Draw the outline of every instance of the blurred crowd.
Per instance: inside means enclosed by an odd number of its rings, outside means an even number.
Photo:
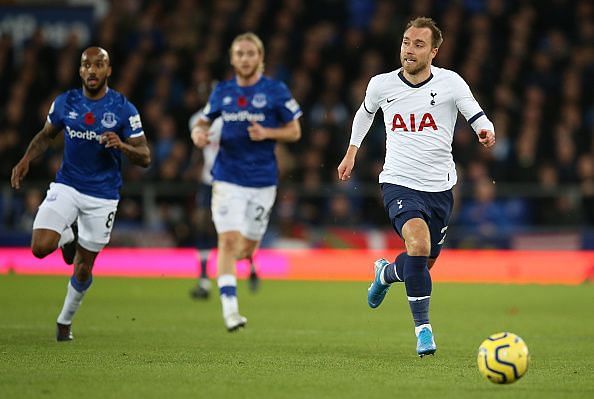
[[[112,0],[98,21],[92,42],[109,50],[114,71],[109,85],[129,97],[140,110],[145,131],[153,152],[153,166],[147,170],[125,165],[125,182],[157,182],[184,183],[197,189],[202,165],[201,154],[190,145],[187,119],[205,104],[214,82],[231,77],[227,48],[235,34],[251,30],[261,36],[266,48],[266,75],[285,81],[304,111],[302,121],[303,139],[298,143],[277,148],[282,181],[272,222],[281,236],[296,236],[302,227],[323,224],[346,227],[388,225],[376,183],[384,159],[384,137],[381,111],[359,153],[354,178],[347,184],[336,183],[336,168],[349,141],[351,118],[364,97],[366,86],[371,76],[399,67],[398,53],[404,25],[414,16],[432,16],[438,23],[446,37],[434,64],[455,70],[467,81],[496,128],[497,144],[493,152],[480,147],[465,120],[459,120],[453,146],[460,177],[455,223],[473,234],[501,233],[524,226],[594,225],[594,3],[590,0],[507,1],[503,0],[393,0],[254,0],[170,1]],[[74,34],[63,48],[50,48],[38,32],[21,48],[16,48],[8,35],[0,37],[0,177],[7,183],[12,168],[35,133],[41,128],[53,98],[62,91],[80,86],[78,69],[81,45]],[[203,209],[196,208],[193,195],[159,199],[148,223],[171,230],[178,245],[192,245],[207,216]],[[4,223],[27,227],[43,194],[32,188],[21,197]],[[125,196],[117,213],[119,226],[147,225],[146,209],[138,196]],[[29,180],[50,181],[62,160],[60,140],[30,172]],[[499,187],[512,187],[512,191],[498,192]]]

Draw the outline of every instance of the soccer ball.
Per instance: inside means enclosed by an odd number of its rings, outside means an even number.
[[[503,384],[512,383],[521,378],[526,372],[528,368],[529,358],[528,348],[524,341],[518,336],[512,333],[506,332],[502,332],[489,336],[479,347],[477,359],[478,367],[481,374],[490,381],[494,383]]]

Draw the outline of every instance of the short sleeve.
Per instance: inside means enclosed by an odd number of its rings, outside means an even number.
[[[123,136],[125,139],[137,137],[144,135],[142,124],[139,112],[133,104],[128,101],[126,101],[123,108],[123,115],[124,119],[123,124]]]
[[[63,116],[64,112],[63,113],[64,108],[65,96],[60,94],[52,103],[49,111],[47,117],[47,122],[55,126],[60,128],[64,128]]]
[[[373,77],[369,82],[366,91],[365,97],[363,102],[363,106],[365,110],[370,114],[375,114],[379,108],[379,104],[378,87],[377,77]]]
[[[220,82],[215,88],[211,94],[207,103],[203,109],[202,113],[200,118],[212,121],[221,115],[221,104],[222,102],[221,98],[222,92],[222,87]]]
[[[298,119],[302,115],[302,111],[298,102],[294,99],[287,86],[283,83],[279,82],[277,90],[276,100],[276,104],[279,113],[280,119],[283,123],[287,123],[294,120]]]

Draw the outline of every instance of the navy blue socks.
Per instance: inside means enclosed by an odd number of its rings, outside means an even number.
[[[432,289],[432,283],[427,264],[429,258],[425,256],[407,256],[404,265],[404,279],[409,303],[413,317],[416,326],[429,323],[429,309],[430,297]]]

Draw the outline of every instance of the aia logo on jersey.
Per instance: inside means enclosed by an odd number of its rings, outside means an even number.
[[[91,112],[87,112],[84,116],[84,123],[88,125],[93,125],[95,122],[95,117],[93,113]]]
[[[409,124],[407,127],[407,123],[401,114],[395,114],[393,118],[392,131],[397,129],[401,129],[405,132],[409,131],[414,132],[418,131],[419,132],[427,128],[432,128],[433,130],[437,130],[437,127],[433,117],[430,113],[426,113],[421,117],[419,125],[416,124],[416,119],[414,114],[410,114],[408,120]]]
[[[238,106],[244,108],[247,106],[248,102],[245,96],[240,96],[239,98],[238,96],[237,102]]]

